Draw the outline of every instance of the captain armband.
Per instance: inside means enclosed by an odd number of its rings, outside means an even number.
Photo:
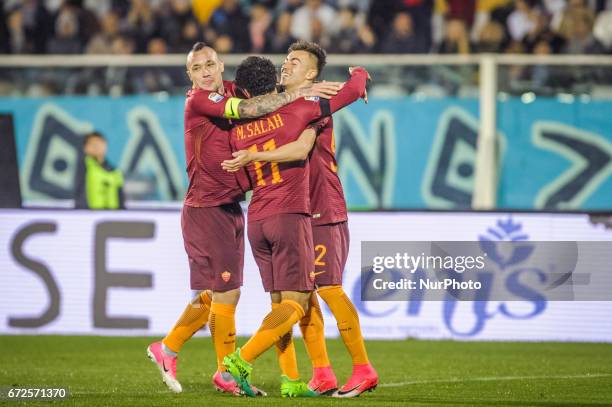
[[[232,97],[227,100],[227,101],[225,105],[225,117],[229,119],[240,119],[238,107],[239,105],[242,101],[242,99],[233,97]]]

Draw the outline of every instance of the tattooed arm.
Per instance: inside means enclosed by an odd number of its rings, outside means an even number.
[[[284,92],[276,94],[263,95],[247,99],[241,100],[234,108],[237,112],[237,118],[254,118],[262,116],[275,111],[287,104],[292,102],[301,97],[316,97],[329,98],[334,95],[337,94],[342,85],[341,83],[329,82],[320,82],[307,87],[302,88],[289,92]]]

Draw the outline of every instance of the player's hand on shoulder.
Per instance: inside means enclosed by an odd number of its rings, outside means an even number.
[[[247,150],[238,150],[240,151],[233,152],[232,155],[234,158],[230,160],[224,160],[221,164],[223,170],[230,172],[235,172],[248,164],[252,161],[250,152]]]

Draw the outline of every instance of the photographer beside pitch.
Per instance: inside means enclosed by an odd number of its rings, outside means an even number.
[[[325,343],[323,321],[316,295],[310,297],[310,306],[306,315],[300,322],[300,327],[313,368],[313,375],[308,387],[319,394],[332,394],[338,397],[355,397],[364,392],[373,390],[378,385],[378,375],[369,362],[356,309],[342,288],[342,275],[348,255],[349,243],[348,219],[343,190],[337,172],[332,118],[330,117],[314,126],[322,129],[317,137],[314,132],[305,132],[295,141],[271,151],[260,151],[242,150],[233,153],[234,159],[223,161],[223,168],[232,172],[251,162],[274,162],[279,163],[304,160],[309,157],[310,169],[309,187],[312,216],[312,230],[315,254],[315,269],[312,276],[318,293],[328,305],[337,322],[340,333],[353,362],[353,372],[347,383],[337,390],[337,381],[329,360]],[[312,85],[319,76],[326,62],[326,53],[319,45],[299,40],[289,48],[289,53],[281,69],[281,83],[288,92]],[[297,371],[293,343],[285,344],[283,349],[277,349],[282,370]],[[277,296],[272,295],[273,304],[281,301]],[[363,97],[367,102],[367,93]]]

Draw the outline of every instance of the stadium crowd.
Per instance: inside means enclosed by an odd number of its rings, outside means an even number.
[[[481,52],[551,54],[612,54],[612,0],[0,0],[0,54],[55,54],[116,55],[147,54],[152,55],[186,53],[196,41],[203,41],[213,46],[220,54],[241,53],[284,54],[291,43],[299,38],[319,43],[330,53],[349,54],[362,53],[409,54],[439,53],[446,54],[472,54]],[[24,68],[0,67],[0,95],[23,96],[44,96],[58,94],[119,95],[159,92],[182,94],[189,85],[183,67],[136,66],[124,67],[104,67]],[[435,65],[395,67],[370,66],[377,79],[375,92],[398,95],[411,94],[474,96],[477,91],[478,71],[476,66],[451,67]],[[612,84],[612,77],[605,68],[575,68],[559,66],[507,66],[500,69],[499,90],[519,95],[527,89],[540,94],[552,95],[558,92],[589,93],[594,86]],[[344,80],[346,68],[330,66],[325,71],[326,80]],[[236,66],[226,65],[229,78]]]
[[[475,53],[479,52],[595,54],[612,52],[612,1],[606,0],[189,0],[0,0],[0,53],[9,54],[158,54],[186,52],[197,40],[205,40],[221,53],[285,53],[288,45],[298,38],[318,42],[331,53]]]

